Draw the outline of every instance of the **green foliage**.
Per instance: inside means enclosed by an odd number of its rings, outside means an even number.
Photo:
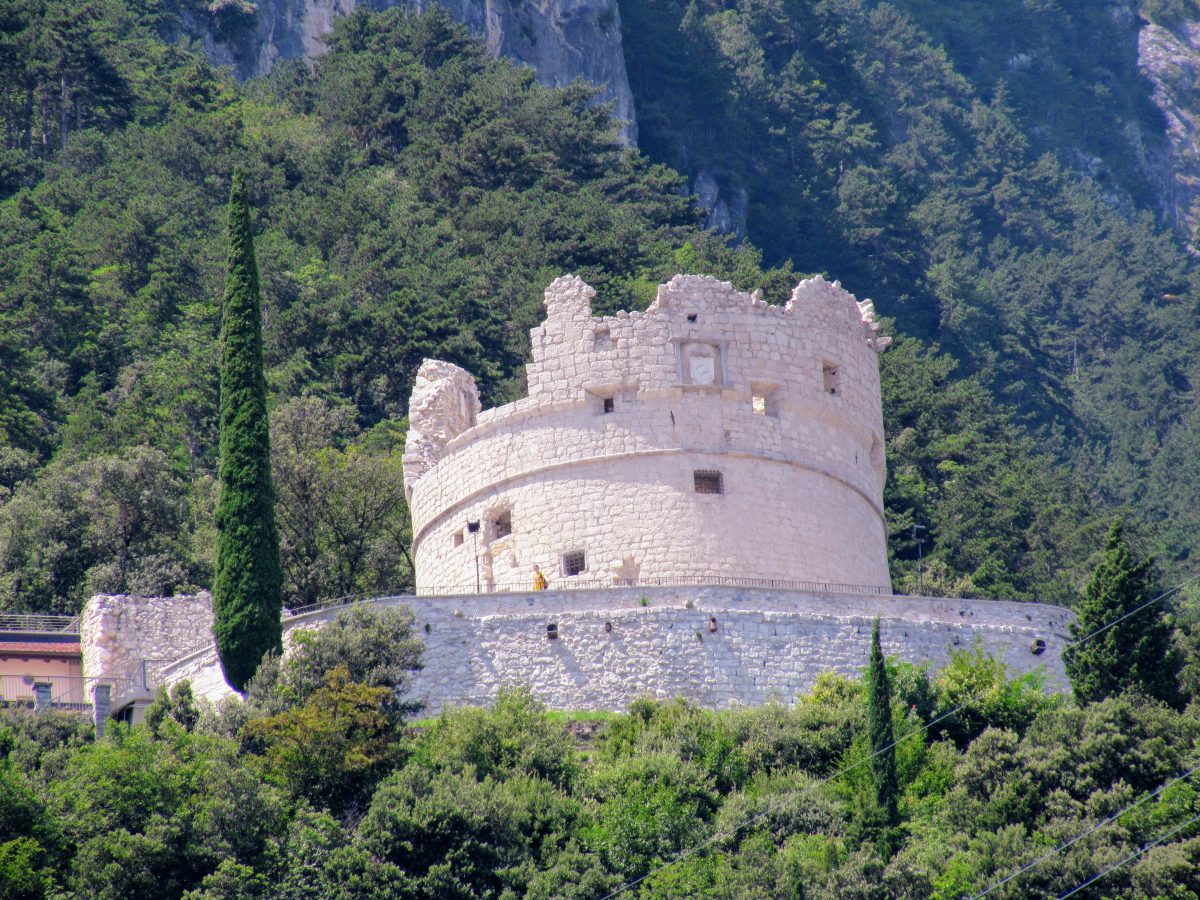
[[[873,624],[870,653],[866,681],[867,724],[870,750],[870,766],[877,808],[882,812],[884,823],[889,826],[894,825],[898,818],[898,786],[896,770],[895,735],[892,726],[892,692],[887,668],[880,644],[879,618]]]
[[[312,396],[289,400],[271,413],[272,479],[277,492],[276,517],[279,526],[285,603],[294,608],[332,597],[367,596],[411,591],[414,582],[407,547],[412,539],[405,500],[399,447],[391,447],[388,432],[363,435],[354,421],[354,410]]]
[[[266,653],[281,650],[282,581],[272,479],[263,359],[259,283],[247,197],[241,173],[234,175],[229,204],[229,259],[221,322],[220,433],[220,495],[216,512],[217,558],[213,587],[214,634],[225,679],[237,690],[243,690]]]
[[[1077,700],[1082,703],[1093,702],[1125,691],[1134,690],[1166,702],[1178,702],[1176,679],[1179,663],[1172,643],[1171,626],[1159,605],[1134,613],[1159,595],[1153,575],[1153,560],[1139,557],[1126,540],[1123,521],[1117,520],[1112,525],[1105,540],[1104,557],[1086,588],[1084,597],[1077,607],[1078,618],[1071,626],[1074,638],[1091,637],[1086,643],[1066,650],[1065,661]]]
[[[1021,734],[1039,713],[1053,706],[1055,702],[1044,693],[1044,680],[1039,674],[1026,674],[1014,679],[1009,678],[1005,664],[988,654],[979,642],[972,647],[961,650],[951,649],[950,661],[937,675],[934,682],[937,698],[937,730],[963,748],[973,740],[988,726],[1009,729]]]
[[[396,721],[391,712],[394,690],[351,681],[347,667],[340,665],[324,674],[324,684],[311,693],[304,704],[267,718],[253,719],[242,729],[243,739],[263,753],[273,773],[294,794],[342,813],[364,802],[380,779],[401,759],[401,749],[395,741]]]
[[[413,613],[408,607],[353,606],[339,611],[333,621],[318,629],[300,631],[294,635],[290,654],[283,660],[269,654],[247,686],[246,695],[248,702],[272,713],[279,712],[302,705],[326,684],[331,672],[341,667],[351,682],[387,689],[390,693],[386,704],[389,714],[398,718],[412,709],[399,701],[409,673],[420,668],[423,645],[413,635]]]
[[[274,715],[244,703],[240,742],[217,735],[230,723],[206,711],[189,731],[192,706],[181,689],[157,700],[154,725],[117,726],[99,743],[74,741],[57,721],[43,729],[33,715],[7,718],[0,746],[0,886],[22,897],[340,898],[563,897],[591,900],[646,874],[631,893],[645,897],[957,898],[980,891],[1161,786],[1195,764],[1200,720],[1132,693],[1079,707],[1066,702],[1034,702],[1029,685],[1009,682],[995,664],[973,652],[953,660],[954,678],[938,679],[938,704],[949,702],[946,684],[974,684],[992,698],[972,711],[978,734],[928,741],[915,709],[892,703],[898,824],[888,830],[876,809],[865,682],[826,676],[795,704],[710,712],[679,701],[639,701],[629,712],[606,714],[600,734],[582,745],[526,691],[506,692],[491,709],[451,708],[420,730],[401,730],[386,688],[348,679],[346,667],[335,667],[302,702]],[[1008,896],[1057,896],[1171,829],[1185,824],[1200,808],[1200,788],[1187,778],[1042,863],[1006,888]],[[1194,887],[1197,828],[1193,825],[1105,880],[1106,897],[1186,897]],[[923,672],[893,665],[909,697],[921,697]]]
[[[74,462],[63,460],[44,470],[40,478],[22,483],[0,510],[0,608],[78,613],[87,597],[97,593],[131,593],[146,596],[159,596],[188,591],[206,578],[208,568],[195,558],[188,528],[186,486],[160,451],[139,445],[118,456],[105,454]]]

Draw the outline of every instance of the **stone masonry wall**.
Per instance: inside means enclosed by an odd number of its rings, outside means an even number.
[[[404,463],[413,521],[418,591],[463,590],[528,587],[534,562],[555,582],[568,577],[563,555],[582,551],[587,580],[717,576],[889,587],[882,495],[885,472],[877,354],[889,340],[877,335],[871,306],[819,277],[800,283],[786,307],[775,307],[712,278],[679,275],[661,289],[648,311],[592,317],[592,289],[576,277],[559,278],[546,292],[547,320],[533,331],[528,398],[478,414],[474,381],[456,365],[430,360],[422,366],[410,407],[411,432]],[[720,473],[721,494],[697,492],[696,471]],[[466,529],[468,522],[480,522],[478,534]]]
[[[87,603],[81,616],[81,645],[84,675],[140,679],[144,660],[152,671],[212,641],[212,602],[210,593],[203,592],[198,595],[148,598],[117,595],[96,595]]]
[[[937,668],[948,661],[951,648],[966,649],[975,641],[1006,664],[1012,676],[1042,668],[1052,689],[1067,689],[1061,654],[1073,613],[1060,607],[992,601],[848,595],[716,587],[703,588],[661,587],[439,597],[398,597],[372,601],[379,605],[409,605],[415,610],[417,634],[426,642],[425,669],[414,675],[409,695],[424,702],[430,714],[447,705],[488,704],[502,686],[528,685],[545,704],[558,709],[625,709],[636,696],[684,697],[712,709],[777,700],[788,703],[811,687],[819,674],[828,670],[857,677],[867,659],[872,619],[880,616],[884,653]],[[163,673],[168,680],[191,678],[198,695],[214,700],[229,694],[212,651],[196,654]],[[285,630],[319,627],[337,616],[334,608],[286,620]],[[547,639],[547,624],[557,625],[558,638]],[[1046,642],[1043,653],[1031,652],[1038,639]]]

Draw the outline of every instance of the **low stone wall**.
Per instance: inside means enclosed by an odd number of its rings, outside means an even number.
[[[142,675],[144,662],[150,673],[211,642],[213,617],[211,594],[203,592],[197,595],[149,598],[120,595],[97,595],[88,602],[81,616],[80,633],[84,675],[139,679]]]
[[[866,664],[873,618],[880,617],[884,653],[937,669],[949,660],[951,648],[966,649],[977,640],[1015,675],[1041,669],[1054,691],[1068,688],[1061,655],[1074,614],[1062,607],[993,601],[831,594],[715,587],[660,587],[515,594],[382,598],[373,604],[413,608],[418,636],[426,642],[425,668],[414,676],[409,694],[433,714],[445,705],[488,704],[502,686],[527,685],[548,707],[563,709],[624,709],[636,696],[685,697],[712,709],[778,700],[786,703],[810,689],[819,674],[828,670],[856,676]],[[163,671],[165,681],[191,679],[198,695],[214,700],[229,694],[212,650],[194,655]],[[285,630],[319,627],[336,617],[337,608],[301,615],[285,621]],[[556,625],[558,638],[547,638],[547,625]],[[1040,655],[1031,651],[1038,639],[1046,643]]]

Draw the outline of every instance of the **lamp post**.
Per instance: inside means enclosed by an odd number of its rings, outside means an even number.
[[[476,584],[476,594],[481,593],[479,564],[478,551],[478,534],[480,530],[480,521],[467,521],[467,531],[472,534],[473,542],[475,564]]]

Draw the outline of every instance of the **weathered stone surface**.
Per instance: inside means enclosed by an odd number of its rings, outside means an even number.
[[[1164,115],[1169,157],[1156,167],[1160,201],[1164,217],[1183,235],[1191,237],[1200,223],[1200,22],[1181,23],[1172,30],[1150,22],[1139,31],[1138,52],[1139,68],[1153,85],[1153,100]]]
[[[881,617],[884,653],[936,669],[948,661],[951,649],[966,649],[976,641],[1007,665],[1011,676],[1042,669],[1052,689],[1068,688],[1061,655],[1074,614],[1060,607],[1009,602],[831,594],[717,587],[663,587],[438,597],[396,597],[373,601],[379,605],[409,605],[415,612],[417,634],[425,641],[424,669],[413,676],[409,695],[434,713],[444,705],[483,704],[492,701],[501,687],[525,685],[553,709],[624,709],[636,696],[685,697],[711,709],[776,700],[788,703],[810,688],[819,674],[829,670],[856,677],[867,661],[872,619]],[[198,653],[163,671],[168,682],[190,678],[198,695],[214,700],[230,695],[212,649]],[[324,610],[285,621],[286,633],[322,625],[335,617],[338,610]],[[1045,651],[1036,655],[1030,648],[1037,639],[1045,641]],[[557,639],[546,638],[549,623],[557,625]]]
[[[81,616],[81,648],[84,675],[134,679],[141,679],[144,663],[151,673],[158,668],[206,645],[211,645],[213,616],[211,594],[202,591],[199,595],[149,598],[118,595],[97,595],[87,603]]]
[[[714,577],[847,584],[889,589],[882,493],[885,471],[877,354],[889,341],[879,335],[871,305],[819,277],[800,283],[786,307],[775,307],[710,277],[678,276],[662,287],[647,311],[592,317],[592,289],[576,276],[557,279],[545,293],[547,320],[533,331],[528,398],[474,415],[475,385],[461,368],[429,360],[422,366],[410,407],[410,444],[405,460],[419,592],[452,591],[530,587],[534,563],[556,584],[569,577],[614,584],[648,578]],[[720,493],[700,492],[696,472],[718,479]],[[583,572],[570,576],[571,554],[583,553]],[[475,535],[465,526],[482,523]]]

